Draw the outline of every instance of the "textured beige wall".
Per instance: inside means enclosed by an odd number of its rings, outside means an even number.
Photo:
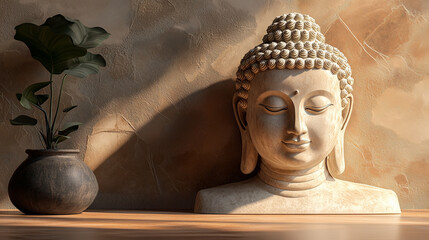
[[[47,0],[0,0],[0,208],[12,207],[7,197],[7,182],[14,170],[25,158],[24,149],[41,147],[33,127],[11,127],[7,120],[24,112],[13,95],[30,83],[47,80],[48,74],[38,62],[32,60],[25,45],[13,40],[14,26],[24,22],[41,23],[48,17],[58,13],[79,19],[88,26],[102,26],[113,35],[97,50],[104,54],[108,65],[99,75],[84,79],[69,79],[66,83],[65,103],[80,105],[67,119],[86,123],[63,147],[80,148],[82,157],[95,172],[100,185],[100,191],[93,208],[192,209],[195,194],[199,189],[246,178],[239,173],[240,139],[232,114],[231,99],[233,88],[231,80],[242,56],[251,48],[260,43],[266,28],[277,15],[295,11],[309,14],[316,19],[330,44],[342,50],[348,58],[355,78],[355,107],[346,135],[346,171],[340,178],[392,189],[398,194],[402,208],[429,208],[429,22],[429,3],[424,0],[396,1],[351,0],[277,1],[245,0],[223,1],[152,1],[86,0],[65,1]]]

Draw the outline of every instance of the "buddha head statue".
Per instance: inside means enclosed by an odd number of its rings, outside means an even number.
[[[351,76],[351,69],[344,54],[334,47],[326,43],[324,35],[320,32],[320,28],[313,18],[307,15],[298,13],[290,13],[276,17],[271,25],[267,29],[267,33],[263,38],[263,42],[246,53],[238,67],[233,105],[235,115],[242,137],[242,152],[241,169],[243,173],[251,173],[256,167],[259,158],[266,166],[283,171],[308,169],[326,161],[329,173],[341,174],[345,167],[343,150],[344,146],[344,134],[353,106],[352,87],[354,80]]]

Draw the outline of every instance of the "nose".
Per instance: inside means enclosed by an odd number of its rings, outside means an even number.
[[[307,133],[308,130],[305,122],[304,115],[304,111],[300,111],[299,107],[295,107],[294,105],[294,110],[292,111],[290,111],[288,128],[287,129],[287,133],[290,134],[299,136],[300,135]]]

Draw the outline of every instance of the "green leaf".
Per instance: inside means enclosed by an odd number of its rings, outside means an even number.
[[[35,95],[38,101],[37,101],[39,106],[41,105],[49,99],[49,95],[47,94],[42,94],[40,95]],[[22,98],[22,94],[21,93],[17,93],[16,96],[19,102]]]
[[[47,19],[45,23],[41,26],[48,26],[55,32],[60,33],[64,33],[68,35],[72,38],[74,44],[83,48],[88,49],[93,48],[98,46],[106,39],[111,35],[101,27],[97,27],[89,28],[84,25],[78,20],[68,18],[59,14]]]
[[[63,109],[63,112],[68,112],[77,107],[77,105],[73,105],[75,106],[66,107],[68,108]]]
[[[64,124],[62,128],[58,133],[58,135],[66,136],[75,131],[78,130],[79,126],[83,123],[77,122],[70,122],[65,124]]]
[[[56,33],[63,33],[69,35],[68,33],[70,30],[71,25],[75,24],[71,21],[68,21],[67,18],[60,14],[58,14],[56,15],[48,18],[41,26],[47,26],[51,28],[51,30],[55,32]]]
[[[37,124],[37,120],[31,117],[25,115],[21,115],[12,120],[10,120],[10,123],[13,125],[28,125],[33,126]]]
[[[17,98],[20,99],[20,103],[24,108],[29,109],[31,108],[31,104],[40,105],[39,103],[42,102],[42,103],[47,100],[48,95],[35,95],[36,92],[51,84],[50,80],[47,82],[42,82],[36,83],[31,85],[25,89],[24,90],[22,94],[17,94]]]
[[[56,144],[57,142],[57,144],[62,142],[68,139],[70,139],[70,137],[68,136],[60,135],[56,135],[53,140]]]
[[[69,60],[75,58],[83,56],[87,53],[86,49],[78,46],[75,46],[71,37],[64,33],[55,33],[49,26],[40,26],[30,23],[24,23],[15,27],[16,33],[14,38],[25,43],[29,49],[33,58],[37,60],[52,74],[60,74],[65,70],[69,68]]]
[[[72,75],[76,77],[82,78],[86,78],[87,77],[91,74],[99,73],[99,69],[100,65],[102,67],[106,66],[106,63],[104,59],[101,55],[88,52],[84,57],[81,57],[70,60],[70,65],[74,66],[64,72],[67,74]]]
[[[47,94],[42,94],[40,95],[36,95],[36,96],[38,100],[38,105],[40,106],[49,99],[49,95]]]

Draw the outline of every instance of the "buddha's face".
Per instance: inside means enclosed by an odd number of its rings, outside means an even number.
[[[269,70],[256,75],[249,92],[248,105],[245,116],[248,130],[253,144],[265,164],[272,168],[282,170],[301,170],[317,165],[332,151],[343,123],[339,82],[336,76],[325,70]]]

